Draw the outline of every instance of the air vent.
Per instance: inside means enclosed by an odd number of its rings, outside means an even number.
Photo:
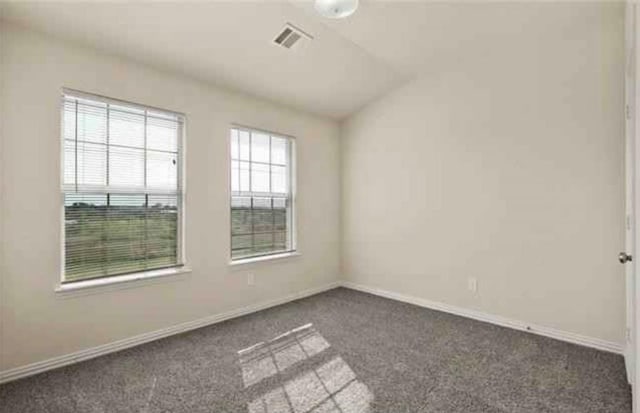
[[[285,26],[275,38],[273,41],[273,43],[284,48],[289,49],[296,49],[308,41],[313,39],[312,36],[297,28],[289,23],[288,22]]]

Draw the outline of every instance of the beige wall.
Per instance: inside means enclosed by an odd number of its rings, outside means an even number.
[[[497,42],[491,50],[471,50],[438,58],[424,75],[365,108],[342,125],[342,137],[333,122],[43,36],[0,22],[0,367],[1,371],[329,284],[341,278],[340,259],[342,250],[342,279],[622,344],[624,327],[624,273],[614,257],[623,247],[623,7],[615,5],[577,15],[573,27],[541,27],[539,32]],[[59,99],[62,86],[187,113],[186,257],[193,273],[177,280],[65,299],[54,293],[61,266]],[[297,136],[298,160],[298,236],[301,257],[247,267],[229,268],[229,230],[227,136],[231,121]],[[468,277],[478,278],[478,294],[467,291]],[[256,274],[256,286],[247,286],[246,273]]]
[[[2,254],[5,259],[1,268],[0,371],[269,300],[334,282],[339,277],[339,165],[338,126],[333,122],[203,84],[137,64],[64,43],[1,23],[0,134],[4,141],[2,160]],[[61,270],[60,132],[60,95],[62,86],[182,112],[187,115],[186,158],[186,255],[192,274],[174,281],[71,298],[61,298],[53,292]],[[240,268],[229,268],[228,132],[231,121],[297,136],[298,176],[298,243],[301,257]],[[246,272],[255,272],[256,286],[248,286]]]
[[[624,134],[623,104],[624,76],[623,4],[592,5],[576,7],[572,27],[550,24],[494,44],[492,49],[468,51],[449,60],[437,60],[425,75],[362,110],[343,125],[342,149],[343,187],[343,275],[352,282],[622,344],[624,331],[624,273],[615,256],[624,248]],[[468,277],[478,278],[478,292],[474,295],[467,288]]]

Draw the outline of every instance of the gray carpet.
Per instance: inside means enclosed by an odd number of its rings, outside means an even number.
[[[243,317],[0,386],[0,411],[5,412],[236,412],[259,413],[452,412],[470,413],[485,412],[631,412],[630,389],[626,383],[623,358],[619,356],[413,306],[346,289],[340,288],[325,293]]]

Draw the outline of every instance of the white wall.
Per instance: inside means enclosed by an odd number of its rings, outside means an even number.
[[[423,76],[370,105],[344,124],[342,142],[343,194],[343,273],[348,281],[622,344],[624,335],[624,272],[615,255],[624,248],[624,126],[623,111],[624,31],[623,4],[576,5],[572,27],[554,25],[551,16],[549,25],[498,42],[486,50],[470,50],[447,61],[437,60]],[[478,278],[478,291],[475,295],[466,289],[469,276]]]
[[[67,43],[0,22],[0,278],[0,371],[332,283],[340,278],[340,251],[344,278],[354,282],[619,343],[624,339],[624,273],[614,257],[623,247],[623,6],[606,4],[599,13],[576,14],[574,27],[543,27],[520,38],[507,38],[491,48],[435,60],[428,72],[345,121],[340,139],[336,123]],[[61,243],[59,99],[62,86],[187,113],[187,155],[186,234],[187,260],[194,273],[175,281],[63,299],[53,293],[62,267]],[[298,241],[302,257],[236,269],[228,267],[229,227],[227,139],[231,121],[297,136],[298,140]],[[466,290],[468,277],[478,277],[479,289],[475,295]],[[245,284],[248,269],[256,273],[256,287]]]
[[[338,125],[334,122],[298,112],[249,97],[214,88],[201,83],[52,39],[0,22],[0,86],[0,134],[4,141],[0,176],[3,180],[2,220],[4,227],[0,239],[4,260],[0,276],[2,309],[0,317],[0,371],[238,308],[331,283],[339,277],[339,162]],[[61,272],[60,117],[60,96],[62,86],[181,112],[187,115],[186,158],[186,256],[193,273],[176,281],[64,299],[53,293]],[[228,265],[229,247],[228,143],[229,127],[232,122],[284,133],[297,137],[298,183],[298,247],[303,256],[249,267],[256,275],[256,286],[247,286],[248,267],[231,269]]]

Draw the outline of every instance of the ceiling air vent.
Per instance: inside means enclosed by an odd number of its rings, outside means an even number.
[[[309,40],[313,40],[313,37],[303,31],[288,23],[285,26],[275,38],[273,41],[273,43],[284,48],[289,49],[295,49],[300,47],[300,45],[305,43]]]

